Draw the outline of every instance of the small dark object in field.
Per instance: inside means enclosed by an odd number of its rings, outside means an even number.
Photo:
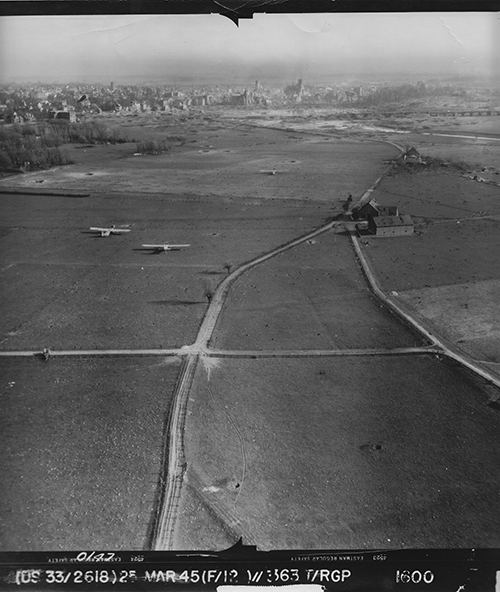
[[[376,444],[371,443],[367,443],[367,444],[362,445],[361,444],[360,449],[364,451],[377,451],[382,450],[382,445],[379,443],[374,443]]]

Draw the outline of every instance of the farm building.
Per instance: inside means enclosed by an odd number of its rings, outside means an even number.
[[[399,216],[399,210],[397,206],[391,206],[378,206],[379,212],[379,216]]]
[[[414,232],[414,224],[410,215],[396,216],[380,216],[374,217],[369,220],[368,226],[371,233],[381,237],[386,237],[412,235]]]
[[[399,214],[398,207],[393,205],[389,206],[384,206],[380,205],[373,199],[368,202],[360,206],[358,205],[354,206],[352,210],[353,219],[369,219],[376,216],[398,216]]]
[[[402,158],[405,163],[412,164],[416,163],[419,164],[425,164],[420,154],[415,147],[409,147],[407,146],[405,151],[402,155]]]

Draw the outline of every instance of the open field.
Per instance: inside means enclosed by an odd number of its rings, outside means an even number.
[[[211,370],[209,382],[201,366],[190,397],[185,439],[187,468],[183,509],[177,526],[176,549],[199,548],[213,528],[217,529],[216,543],[226,544],[243,535],[244,542],[257,544],[261,549],[284,548],[373,548],[499,546],[500,525],[498,502],[500,453],[493,443],[500,428],[500,415],[488,402],[492,396],[457,367],[424,355],[336,359],[222,360]],[[187,514],[195,503],[205,508],[197,515]]]
[[[407,304],[416,310],[436,328],[438,332],[451,341],[460,344],[461,348],[477,359],[493,362],[500,362],[500,279],[461,284],[457,284],[405,291],[399,293],[399,297]]]
[[[182,346],[193,341],[207,305],[206,291],[213,290],[227,273],[226,263],[233,267],[320,225],[332,212],[329,204],[292,202],[288,204],[254,201],[239,203],[229,200],[192,199],[161,195],[93,195],[88,198],[2,194],[0,198],[2,225],[0,260],[2,319],[0,323],[0,349],[67,348],[150,348]],[[191,247],[183,251],[156,255],[140,249],[142,242],[191,242]],[[88,232],[89,225],[130,224],[131,232],[125,235],[102,238]]]
[[[428,219],[453,218],[471,217],[485,214],[500,215],[500,187],[476,182],[463,178],[459,172],[443,169],[439,171],[418,167],[409,167],[408,170],[399,171],[384,178],[373,194],[377,202],[384,205],[398,205],[401,212]]]
[[[91,264],[75,269],[74,263],[68,266],[48,265],[35,266],[22,264],[11,268],[2,274],[5,282],[1,290],[3,315],[1,325],[5,336],[0,345],[5,349],[40,349],[46,345],[54,349],[126,349],[179,347],[194,340],[207,305],[202,282],[198,279],[198,290],[193,279],[193,270],[178,268],[171,270],[154,267],[96,267]],[[27,294],[27,298],[19,299],[19,294]]]
[[[299,348],[312,349],[389,348],[422,345],[421,338],[414,334],[391,315],[370,292],[357,262],[348,236],[330,231],[315,238],[312,244],[305,243],[275,257],[244,274],[234,285],[217,324],[213,343],[215,347],[230,349],[290,349]]]
[[[500,295],[498,287],[500,276],[497,260],[500,249],[500,220],[480,219],[435,223],[427,225],[420,236],[385,238],[363,237],[363,248],[374,269],[383,289],[407,304],[439,334],[457,344],[474,358],[494,362],[499,361],[500,341]]]
[[[11,359],[1,360],[2,444],[0,451],[2,471],[0,502],[0,546],[2,550],[140,549],[146,545],[157,489],[163,451],[163,428],[180,364],[176,358],[141,358],[52,359],[48,361]]]
[[[382,144],[320,138],[313,135],[298,135],[288,132],[247,126],[240,128],[231,123],[221,122],[218,129],[214,129],[214,123],[209,121],[207,130],[202,126],[198,133],[191,129],[185,129],[186,143],[166,154],[154,156],[134,156],[134,145],[101,146],[85,149],[69,147],[69,155],[76,164],[7,178],[0,182],[0,187],[35,188],[89,191],[135,191],[140,187],[141,192],[161,192],[199,194],[207,196],[244,197],[267,199],[334,200],[346,199],[348,193],[358,195],[384,170],[383,160],[395,156],[395,148]],[[278,174],[272,175],[261,172],[277,168]]]
[[[500,246],[500,221],[488,219],[463,220],[458,224],[454,221],[429,224],[423,228],[422,234],[405,237],[376,238],[367,235],[363,236],[363,245],[364,251],[372,263],[384,290],[400,291],[498,279],[500,278],[500,270],[497,265]]]

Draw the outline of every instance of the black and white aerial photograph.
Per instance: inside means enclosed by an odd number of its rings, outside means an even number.
[[[220,14],[6,15],[0,20],[0,551],[131,550],[225,550],[240,542],[263,551],[301,549],[386,550],[500,548],[500,15],[492,12],[378,13],[255,14],[238,22]]]

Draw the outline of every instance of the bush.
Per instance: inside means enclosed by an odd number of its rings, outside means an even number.
[[[136,144],[136,152],[144,154],[151,154],[156,155],[165,152],[169,151],[170,147],[165,140],[146,140]]]

